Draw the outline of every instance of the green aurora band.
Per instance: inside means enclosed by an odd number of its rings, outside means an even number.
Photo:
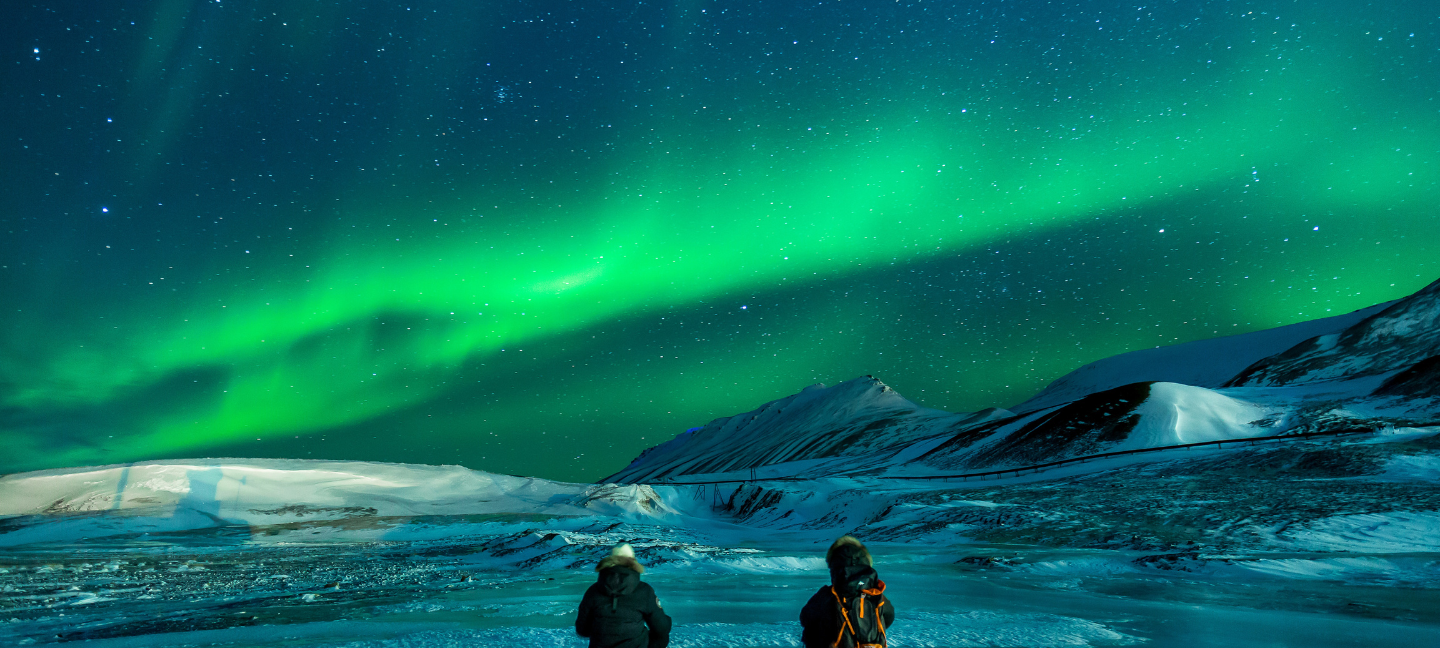
[[[823,3],[806,9],[691,1],[664,6],[436,2],[376,10],[319,2],[260,3],[247,8],[170,0],[147,9],[29,13],[6,36],[27,47],[4,72],[6,161],[0,357],[0,472],[183,456],[290,456],[440,463],[565,479],[598,479],[674,433],[822,382],[874,374],[923,405],[958,411],[1015,404],[1078,365],[1130,349],[1233,334],[1346,312],[1410,293],[1436,278],[1440,231],[1440,16],[1423,2],[1387,3],[1361,11],[1341,2],[1076,3],[1068,9],[1037,3]]]

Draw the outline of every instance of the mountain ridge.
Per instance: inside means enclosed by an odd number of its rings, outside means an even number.
[[[906,473],[909,464],[935,471],[961,471],[1024,466],[1097,453],[1309,432],[1431,424],[1440,420],[1440,404],[1428,397],[1440,395],[1440,332],[1434,324],[1440,309],[1440,280],[1412,295],[1338,316],[1248,333],[1117,355],[1088,364],[1064,376],[1012,410],[993,408],[971,413],[952,413],[916,406],[870,375],[829,387],[816,385],[748,412],[717,419],[640,453],[627,467],[602,481],[634,483],[700,475],[730,478],[816,477],[841,474],[882,476]],[[1188,377],[1198,385],[1156,377]]]

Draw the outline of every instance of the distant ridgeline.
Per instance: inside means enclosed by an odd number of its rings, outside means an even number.
[[[957,414],[917,406],[870,375],[829,387],[815,385],[746,413],[716,420],[649,449],[605,482],[640,483],[847,476],[905,476],[952,473],[1034,465],[1093,454],[1217,441],[1440,424],[1440,284],[1439,280],[1411,296],[1343,315],[1245,334],[1127,353],[1091,363],[1055,381],[1032,399],[1011,408]]]
[[[664,537],[636,547],[658,560],[674,560],[709,542],[713,556],[736,556],[757,549],[719,549],[785,534],[808,551],[848,532],[871,541],[929,544],[965,541],[1194,552],[1202,544],[1218,551],[1371,551],[1434,553],[1440,512],[1440,282],[1404,299],[1347,315],[1238,336],[1133,352],[1086,365],[1017,407],[959,414],[918,407],[872,377],[808,389],[741,415],[715,420],[645,452],[606,484],[575,484],[473,471],[462,467],[309,460],[209,458],[47,470],[0,476],[0,548],[98,541],[289,543],[450,539],[467,547],[455,554],[487,569],[590,568],[615,542]],[[1267,438],[1281,440],[1238,451],[1204,449],[1216,444],[1245,445]]]

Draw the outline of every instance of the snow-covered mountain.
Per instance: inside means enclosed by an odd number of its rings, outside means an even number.
[[[1088,395],[1065,405],[999,421],[991,425],[958,434],[918,458],[916,463],[942,470],[958,470],[1031,465],[1092,454],[1272,435],[1276,409],[1202,388],[1164,382],[1135,383]]]
[[[1398,302],[1391,301],[1345,314],[1237,335],[1188,342],[1180,344],[1133,351],[1095,361],[1057,379],[1033,397],[1009,409],[1019,413],[1029,412],[1076,400],[1087,395],[1138,382],[1169,382],[1208,388],[1219,388],[1252,364],[1315,337],[1338,333]]]
[[[1354,379],[1410,368],[1440,354],[1440,281],[1436,281],[1420,291],[1338,332],[1313,337],[1281,353],[1259,360],[1229,381],[1228,386],[1258,385],[1271,386]]]
[[[1055,381],[1037,396],[1014,408],[957,414],[918,407],[869,375],[828,388],[816,385],[750,412],[713,421],[646,451],[606,482],[682,481],[850,475],[905,476],[1022,467],[1093,454],[1292,433],[1373,429],[1386,426],[1430,425],[1440,422],[1440,404],[1429,398],[1440,392],[1440,326],[1440,281],[1413,295],[1344,315],[1257,332],[1128,353],[1091,363]]]
[[[602,487],[488,473],[462,467],[313,460],[211,458],[49,470],[0,476],[0,547],[51,541],[172,533],[215,528],[260,528],[382,538],[394,527],[436,519],[462,519],[512,523],[559,518],[649,519],[671,513],[648,486]]]
[[[1373,394],[1380,396],[1395,396],[1422,399],[1431,399],[1440,398],[1440,356],[1433,356],[1419,362],[1387,379]]]
[[[717,419],[646,451],[620,472],[604,481],[623,482],[644,482],[691,474],[721,474],[789,463],[789,475],[829,459],[845,458],[844,464],[894,461],[896,452],[912,443],[947,432],[966,429],[1011,416],[1008,411],[992,409],[974,413],[954,414],[918,406],[870,375],[829,387],[815,384],[793,395],[768,403],[753,411],[730,417]]]
[[[869,384],[867,393],[885,396],[890,402],[910,404],[873,378],[865,377],[827,389],[816,387],[743,415],[721,419],[647,451],[607,481],[632,483],[663,482],[681,483],[711,480],[789,477],[814,478],[829,476],[904,476],[957,473],[1033,465],[1092,454],[1276,435],[1288,426],[1285,406],[1251,400],[1245,396],[1168,382],[1134,383],[1091,394],[1066,404],[1018,415],[998,408],[970,414],[949,414],[935,410],[863,409],[855,417],[785,416],[782,404],[818,392],[832,414],[848,412],[837,399]]]
[[[399,516],[473,514],[530,509],[538,513],[575,513],[576,509],[553,503],[554,489],[538,487],[548,481],[478,472],[455,466],[434,466],[335,461],[293,460],[194,459],[70,469],[53,469],[0,477],[4,495],[0,502],[0,516],[58,513],[122,512],[135,515],[164,514],[197,515],[208,519],[244,524],[272,524],[303,519],[338,519],[358,515]]]

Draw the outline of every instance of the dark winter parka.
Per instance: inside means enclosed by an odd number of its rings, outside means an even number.
[[[644,569],[632,556],[612,555],[602,560],[597,569],[599,573],[598,581],[587,589],[580,605],[576,622],[576,631],[580,636],[589,638],[589,648],[664,648],[668,645],[671,620],[661,607],[654,591],[648,584],[640,581],[640,574]]]
[[[810,599],[801,611],[802,643],[808,648],[852,648],[870,645],[887,646],[886,633],[894,620],[894,609],[884,594],[885,584],[873,568],[869,552],[858,540],[850,536],[845,536],[836,541],[827,554],[827,565],[830,571],[831,585],[823,587]]]

